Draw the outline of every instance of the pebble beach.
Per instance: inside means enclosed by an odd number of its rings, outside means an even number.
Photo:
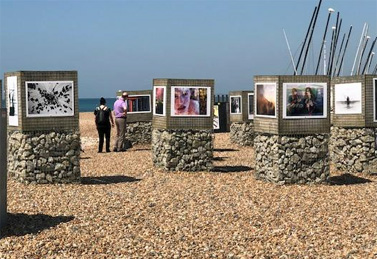
[[[25,185],[8,178],[8,226],[1,231],[0,248],[0,258],[377,258],[377,175],[351,174],[344,172],[333,172],[328,183],[317,185],[278,185],[254,179],[254,150],[250,147],[242,147],[231,143],[228,133],[215,134],[214,171],[210,172],[189,173],[185,172],[164,172],[153,167],[150,145],[137,145],[124,153],[97,153],[97,134],[92,113],[80,113],[80,127],[83,152],[80,159],[82,184]],[[113,144],[115,133],[114,128],[111,136]]]

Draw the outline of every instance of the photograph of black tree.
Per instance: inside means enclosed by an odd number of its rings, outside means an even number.
[[[30,82],[30,81],[25,83],[26,85],[26,99],[27,103],[26,108],[26,117],[39,117],[62,116],[74,116],[74,104],[73,81],[48,81]]]

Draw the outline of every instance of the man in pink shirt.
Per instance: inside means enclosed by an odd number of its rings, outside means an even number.
[[[126,126],[127,112],[128,107],[127,106],[127,102],[128,96],[127,92],[123,92],[121,97],[119,97],[119,99],[115,101],[113,109],[115,117],[115,121],[117,133],[116,141],[114,146],[114,150],[115,152],[119,152],[126,151],[124,147],[125,141]]]

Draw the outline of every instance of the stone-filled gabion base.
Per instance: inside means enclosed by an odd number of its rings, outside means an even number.
[[[371,173],[376,171],[377,159],[376,144],[375,142],[377,129],[371,128],[352,128],[332,127],[331,130],[330,149],[331,153],[330,158],[335,169],[351,173],[360,172]]]
[[[159,168],[169,171],[209,171],[213,169],[213,130],[178,130],[156,129],[152,129],[152,156],[154,165]]]
[[[80,182],[80,134],[77,132],[32,132],[22,133],[17,131],[8,133],[8,170],[9,176],[19,181],[27,184],[32,183],[73,183]]]
[[[149,144],[151,143],[152,129],[152,123],[150,122],[130,122],[132,123],[127,123],[126,135],[126,139],[130,141],[133,145],[138,144]]]
[[[235,143],[242,146],[252,146],[254,141],[254,130],[253,123],[251,122],[233,122],[230,127],[230,139],[232,143]]]
[[[256,134],[254,141],[255,155],[256,159],[255,170],[255,174],[256,178],[281,184],[300,183],[319,183],[327,180],[329,176],[329,151],[328,153],[329,134],[319,134],[307,136],[285,136],[265,134]]]

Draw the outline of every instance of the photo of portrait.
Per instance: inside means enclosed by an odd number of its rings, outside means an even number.
[[[8,125],[11,126],[18,126],[18,94],[17,77],[15,76],[10,76],[12,77],[7,77],[7,97],[8,117]]]
[[[276,98],[277,90],[276,83],[258,83],[255,85],[256,97],[256,116],[265,117],[271,117],[275,118],[276,116]]]
[[[158,115],[165,116],[165,112],[166,94],[166,87],[164,86],[155,86],[154,89],[154,105],[153,103],[154,109],[154,115]]]
[[[362,87],[361,83],[348,83],[346,84],[335,84],[335,114],[362,114]]]
[[[214,112],[213,121],[213,129],[220,129],[219,118],[219,105],[214,105],[213,108]]]
[[[128,112],[131,113],[147,113],[151,112],[151,108],[150,102],[151,104],[151,99],[150,95],[129,95],[127,100],[128,104]]]
[[[254,93],[248,93],[248,119],[250,120],[254,119]]]
[[[74,102],[73,81],[29,81],[25,82],[26,88],[26,117],[40,117],[63,116],[74,116]]]
[[[243,112],[241,111],[242,97],[240,96],[230,96],[230,113],[233,114],[240,114]]]
[[[291,119],[308,118],[327,118],[327,83],[283,83],[283,118]]]
[[[210,87],[182,87],[172,86],[171,89],[171,116],[210,116],[210,97],[211,99]]]

